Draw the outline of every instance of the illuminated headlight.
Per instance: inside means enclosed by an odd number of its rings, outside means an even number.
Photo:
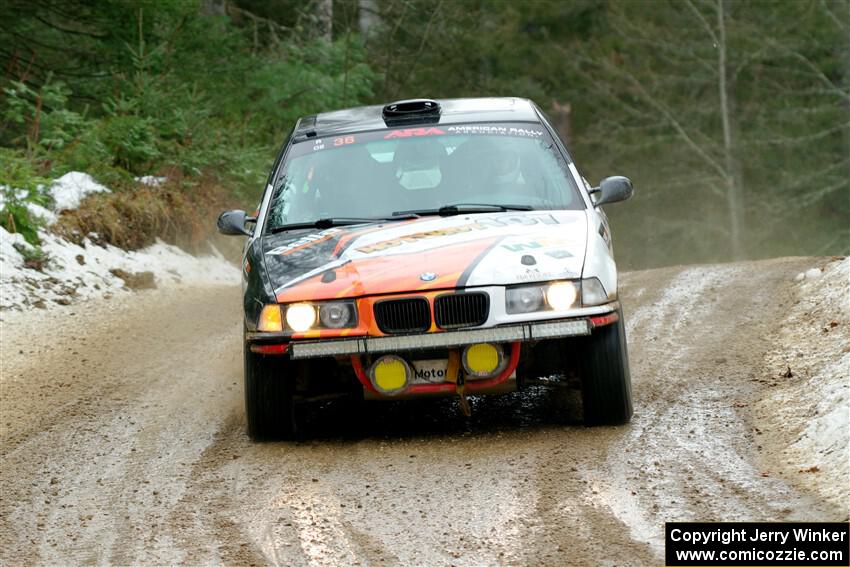
[[[587,306],[591,306],[600,305],[608,302],[609,298],[601,282],[596,278],[582,279],[582,305]]]
[[[546,296],[547,302],[552,309],[558,311],[563,311],[568,309],[574,305],[578,294],[575,284],[571,282],[557,282],[550,285],[546,289]]]
[[[305,303],[299,303],[288,306],[286,312],[286,321],[288,326],[295,332],[304,332],[312,328],[315,323],[317,318],[316,309],[313,305]]]
[[[579,303],[580,289],[576,283],[571,281],[561,281],[550,283],[516,287],[506,289],[506,310],[507,314],[529,313],[543,311],[566,311]]]
[[[352,303],[348,302],[327,302],[319,305],[319,318],[323,327],[332,329],[347,328],[354,318],[353,312],[354,308]]]
[[[339,329],[357,327],[357,313],[354,301],[347,300],[345,301],[333,301],[314,303],[303,302],[281,307],[269,305],[264,308],[260,318],[261,324],[257,327],[261,331],[281,331],[280,316],[280,311],[283,310],[287,331],[299,333],[315,329]],[[272,325],[265,329],[262,323],[268,309],[273,320],[272,307],[277,310],[278,323],[276,328]]]

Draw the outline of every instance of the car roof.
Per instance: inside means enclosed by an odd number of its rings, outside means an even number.
[[[440,114],[438,120],[424,120],[419,124],[446,124],[476,122],[541,122],[534,103],[527,99],[511,97],[436,99],[440,106]],[[322,137],[347,133],[385,129],[391,127],[404,127],[400,125],[388,126],[383,117],[384,104],[352,108],[306,116],[298,121],[293,135],[296,142],[307,138]]]

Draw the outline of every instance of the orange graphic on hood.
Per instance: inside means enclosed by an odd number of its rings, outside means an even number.
[[[380,241],[372,244],[357,248],[357,251],[368,254],[381,251],[404,244],[426,239],[435,238],[470,232],[474,230],[487,230],[493,227],[476,222],[466,224],[451,226],[420,232],[408,234],[392,239]]]
[[[357,259],[317,275],[280,291],[276,297],[278,302],[283,303],[296,301],[359,297],[370,295],[412,292],[424,290],[453,288],[458,286],[458,281],[465,272],[473,267],[486,251],[499,241],[502,237],[492,236],[477,240],[450,245],[434,250],[405,254]],[[419,276],[425,272],[433,272],[438,276],[433,281],[423,282]]]

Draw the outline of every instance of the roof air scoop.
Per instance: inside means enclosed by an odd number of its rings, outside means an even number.
[[[440,111],[440,104],[436,101],[428,99],[410,99],[391,103],[383,107],[382,116],[387,125],[401,123],[405,123],[418,122],[422,123],[435,122],[439,121]]]

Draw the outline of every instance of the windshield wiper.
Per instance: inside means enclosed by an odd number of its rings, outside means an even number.
[[[343,226],[363,224],[369,224],[392,221],[393,222],[418,218],[419,215],[411,213],[399,215],[393,214],[392,217],[367,218],[347,217],[330,217],[306,222],[286,224],[269,228],[269,233],[273,234],[290,230],[313,228],[324,229],[339,226]]]
[[[393,217],[398,218],[404,215],[431,215],[448,216],[471,213],[471,214],[482,213],[516,211],[532,211],[533,207],[526,205],[506,205],[490,204],[468,203],[460,203],[456,204],[448,205],[435,209],[425,209],[393,212]]]

